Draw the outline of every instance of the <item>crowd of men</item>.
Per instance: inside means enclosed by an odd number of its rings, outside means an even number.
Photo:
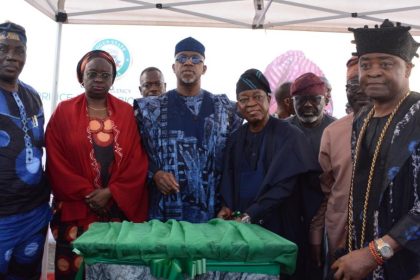
[[[142,97],[134,101],[133,108],[139,134],[137,138],[148,155],[148,170],[141,171],[148,190],[148,209],[139,214],[163,221],[172,219],[194,223],[204,223],[216,217],[237,222],[257,224],[296,243],[298,247],[297,269],[293,275],[281,275],[281,279],[420,279],[420,93],[410,91],[409,82],[413,59],[419,45],[409,33],[410,28],[385,20],[380,26],[350,29],[354,34],[356,51],[347,64],[347,79],[346,90],[350,114],[338,120],[325,113],[324,107],[331,101],[331,89],[327,80],[307,72],[289,83],[279,85],[274,95],[278,103],[278,110],[274,117],[268,112],[272,95],[269,83],[258,69],[248,69],[239,78],[236,85],[236,103],[224,95],[213,94],[201,87],[201,78],[207,71],[205,45],[190,36],[176,43],[172,68],[177,80],[176,88],[168,91],[162,72],[153,66],[141,72],[139,89]],[[39,279],[45,239],[52,212],[49,205],[50,191],[59,189],[60,180],[48,180],[42,166],[44,139],[44,118],[41,100],[33,88],[18,79],[26,61],[26,36],[24,27],[5,21],[0,27],[0,279]],[[111,135],[106,159],[110,167],[105,170],[107,180],[113,181],[115,166],[120,165],[125,146],[116,144],[119,132],[116,126],[107,130],[105,119],[112,116],[107,92],[103,95],[105,81],[110,87],[115,77],[115,64],[108,54],[86,54],[93,59],[83,57],[77,68],[79,81],[92,95],[79,114],[94,116],[104,132],[89,143],[95,147],[90,157],[97,157],[98,176],[90,175],[95,182],[101,182],[103,174],[99,140]],[[86,211],[94,216],[106,209],[107,201],[118,204],[120,197],[111,189],[101,206],[93,205],[95,192],[76,194],[66,201],[66,208],[75,205],[76,195],[84,198],[77,203],[86,204]],[[125,209],[128,205],[116,205],[122,210],[121,219],[131,220]],[[58,162],[59,158],[48,159],[52,154],[47,141],[47,162]],[[89,121],[89,130],[95,129]]]

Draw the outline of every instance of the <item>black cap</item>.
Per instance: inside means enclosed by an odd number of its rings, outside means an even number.
[[[260,71],[256,69],[248,69],[241,75],[236,85],[236,93],[237,95],[241,93],[243,91],[255,89],[260,89],[264,91],[268,96],[271,92],[270,86],[268,81],[261,71]]]
[[[386,18],[383,23],[379,27],[376,24],[374,28],[368,28],[368,26],[364,26],[363,28],[349,28],[349,31],[353,32],[357,51],[357,52],[353,54],[359,57],[365,54],[372,53],[384,53],[397,56],[410,63],[414,56],[418,56],[416,52],[420,44],[416,42],[409,32],[411,28],[410,26],[402,26],[398,21],[395,26],[394,24]]]

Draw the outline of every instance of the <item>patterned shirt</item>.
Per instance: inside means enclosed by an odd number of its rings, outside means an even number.
[[[19,81],[17,92],[9,92],[0,88],[0,217],[26,212],[31,210],[45,202],[49,201],[50,189],[46,186],[42,164],[42,160],[44,140],[44,116],[41,99],[36,91],[31,87]]]
[[[228,137],[235,129],[239,127],[242,121],[236,114],[235,105],[224,95],[214,95],[203,90],[198,96],[184,98],[173,90],[157,98],[145,98],[137,99],[134,104],[135,113],[146,149],[150,157],[149,178],[153,177],[154,173],[159,170],[173,173],[180,186],[180,192],[164,196],[151,181],[150,186],[150,199],[149,218],[165,221],[169,219],[182,220],[192,222],[205,222],[215,217],[218,199],[217,189],[220,182],[223,165],[223,155]]]

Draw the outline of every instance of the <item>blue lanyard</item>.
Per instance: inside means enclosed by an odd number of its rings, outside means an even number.
[[[30,137],[28,133],[27,120],[27,116],[24,105],[17,93],[18,92],[13,92],[12,94],[19,109],[22,125],[22,129],[25,135],[24,134],[24,139],[26,150],[26,164],[28,164],[32,163],[33,159],[33,155],[32,142]],[[35,124],[37,123],[36,116],[35,115],[33,121]]]

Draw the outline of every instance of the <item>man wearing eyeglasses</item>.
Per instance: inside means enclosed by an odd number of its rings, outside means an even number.
[[[336,119],[324,113],[324,109],[326,102],[327,89],[324,83],[319,77],[314,74],[309,72],[302,75],[295,80],[290,88],[296,115],[288,119],[289,122],[301,129],[309,143],[312,155],[317,159],[319,154],[321,137],[324,129]],[[304,213],[303,216],[305,227],[305,232],[309,232],[311,222],[320,207],[324,197],[320,184],[318,176],[307,177],[308,183],[302,189],[302,200]],[[307,269],[307,279],[322,279],[322,263],[314,259],[305,258],[308,260]],[[312,255],[317,255],[321,247],[317,240],[310,238],[307,245],[310,246]],[[322,170],[318,163],[318,171],[317,175],[321,174]]]
[[[201,77],[207,70],[205,63],[205,46],[194,38],[188,37],[177,44],[175,48],[175,61],[172,67],[177,79],[177,87],[156,98],[145,98],[137,99],[134,103],[135,112],[144,143],[149,155],[150,187],[149,218],[165,221],[171,219],[200,223],[215,217],[218,205],[217,188],[220,182],[224,148],[228,137],[241,124],[242,120],[236,113],[235,104],[228,99],[226,95],[215,95],[201,88]]]
[[[224,204],[217,217],[228,219],[234,219],[238,221],[258,224],[296,243],[299,248],[296,272],[293,279],[303,279],[303,230],[301,221],[299,201],[299,190],[298,186],[300,177],[310,171],[317,168],[317,159],[313,157],[302,132],[294,126],[285,121],[269,116],[270,95],[271,91],[268,81],[260,71],[255,69],[249,69],[242,74],[237,83],[237,106],[240,113],[248,121],[233,134],[227,148],[221,187],[221,193]],[[290,279],[282,276],[281,279]]]
[[[140,77],[140,83],[139,90],[141,94],[143,97],[154,96],[159,96],[166,92],[166,85],[163,74],[160,69],[159,69],[155,67],[147,67],[141,72]]]

